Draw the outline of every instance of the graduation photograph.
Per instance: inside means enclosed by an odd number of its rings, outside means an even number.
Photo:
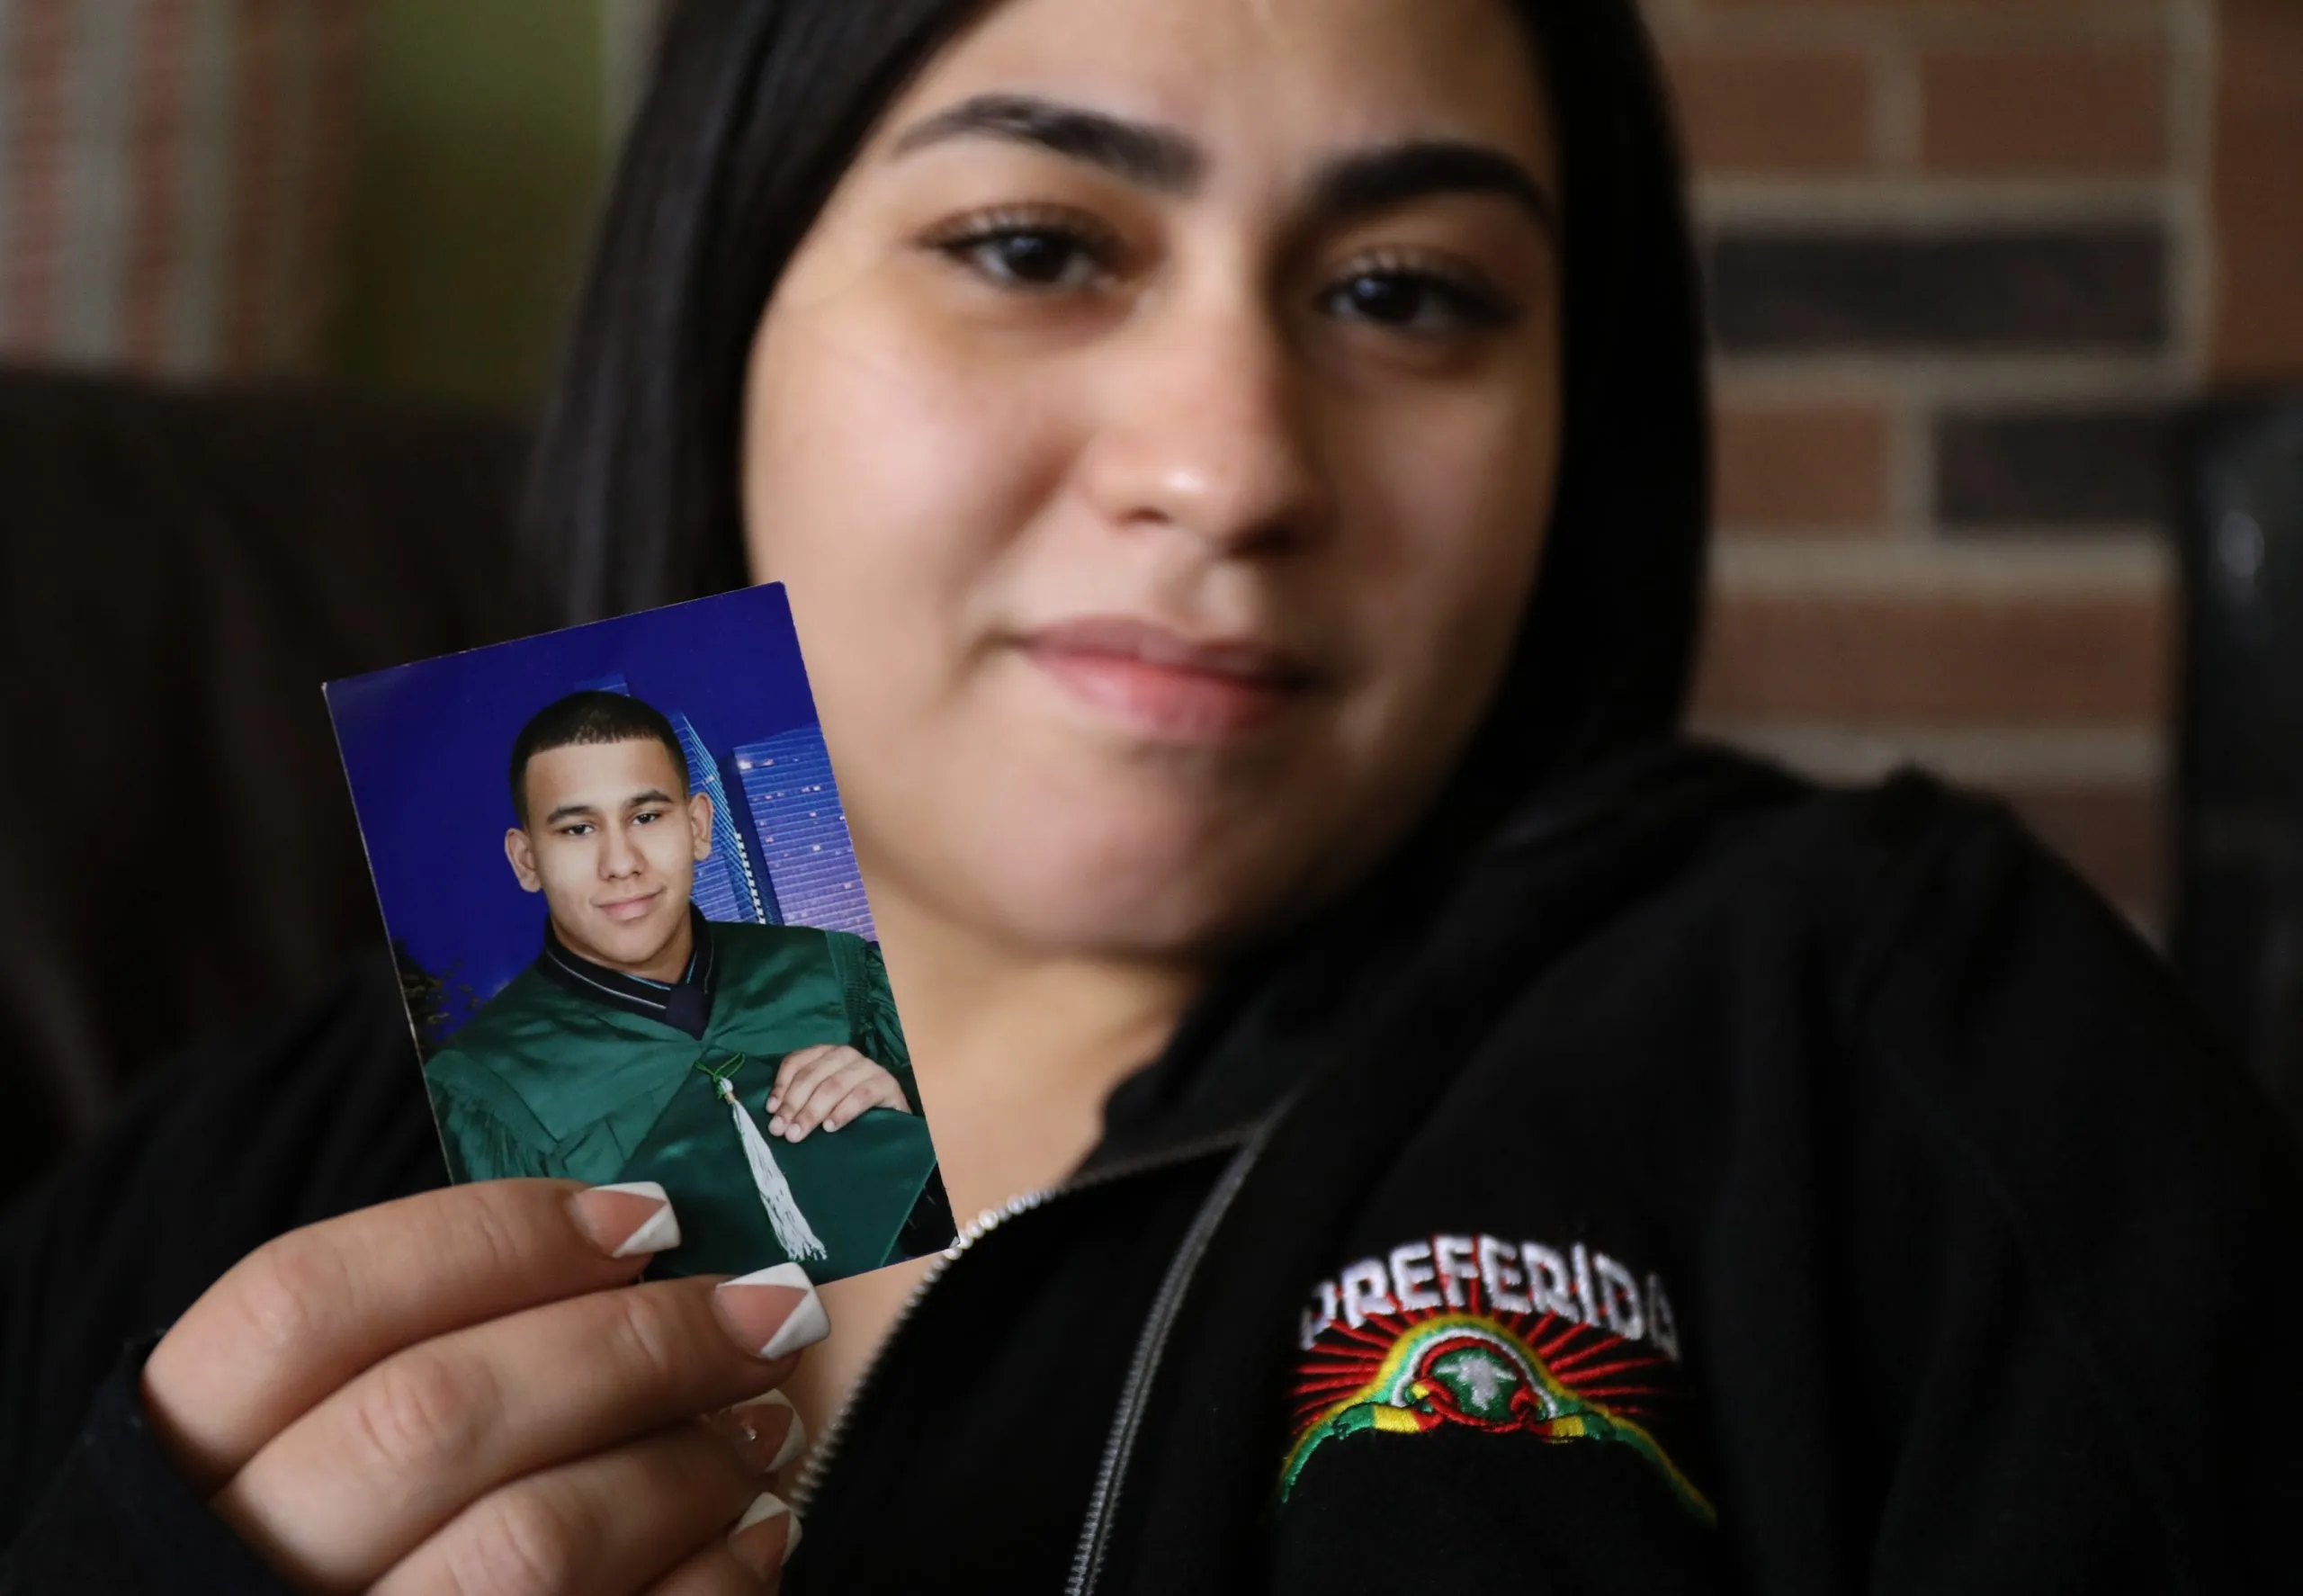
[[[784,588],[770,584],[327,683],[326,694],[360,825],[448,1170],[457,1182],[534,1175],[662,1189],[678,1240],[650,1266],[654,1275],[744,1274],[790,1263],[821,1283],[946,1248],[954,1229]]]

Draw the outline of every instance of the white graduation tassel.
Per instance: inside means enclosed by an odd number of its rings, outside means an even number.
[[[717,1080],[719,1094],[730,1108],[743,1144],[757,1189],[778,1242],[792,1260],[824,1259],[829,1254],[802,1211],[761,1131],[742,1107],[727,1078]]]

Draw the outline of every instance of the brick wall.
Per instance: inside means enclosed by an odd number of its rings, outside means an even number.
[[[2225,0],[2220,13],[2222,69],[2212,131],[2217,153],[2209,204],[2217,219],[2216,324],[2210,358],[2218,376],[2243,381],[2293,377],[2303,369],[2303,4],[2295,0]]]
[[[2146,928],[2158,924],[2165,892],[2162,829],[2174,643],[2168,416],[2220,372],[2303,374],[2303,4],[2285,0],[1648,0],[1695,161],[1715,321],[1719,540],[1697,726],[1829,776],[1860,778],[1907,758],[2009,796],[2038,829]]]

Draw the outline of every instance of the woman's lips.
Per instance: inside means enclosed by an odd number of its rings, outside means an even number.
[[[1143,733],[1174,740],[1209,741],[1243,734],[1267,724],[1312,687],[1313,677],[1300,661],[1279,649],[1246,641],[1196,641],[1151,623],[1107,615],[1069,622],[1033,632],[1022,641],[1026,656],[1080,701]]]
[[[628,923],[646,917],[661,893],[659,890],[633,897],[601,903],[596,906],[605,917],[620,923]]]

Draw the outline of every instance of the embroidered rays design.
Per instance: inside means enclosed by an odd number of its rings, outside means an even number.
[[[1416,1435],[1453,1424],[1492,1432],[1520,1432],[1549,1443],[1595,1441],[1627,1446],[1652,1464],[1683,1503],[1708,1525],[1716,1514],[1639,1421],[1662,1392],[1662,1359],[1633,1348],[1618,1336],[1553,1315],[1530,1316],[1501,1310],[1379,1314],[1355,1327],[1340,1322],[1325,1327],[1298,1373],[1294,1442],[1282,1472],[1283,1501],[1311,1456],[1324,1444],[1361,1431]]]

